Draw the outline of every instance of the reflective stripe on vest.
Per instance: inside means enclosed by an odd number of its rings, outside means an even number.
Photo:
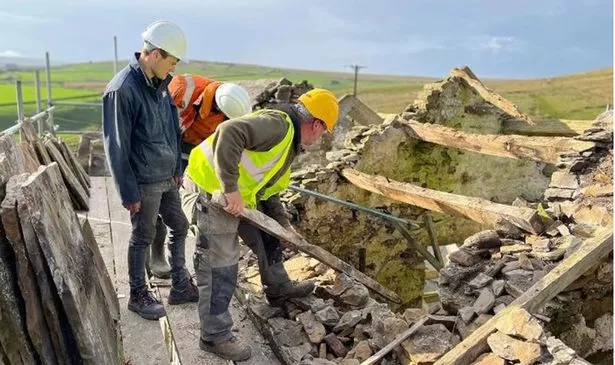
[[[183,77],[186,83],[186,87],[185,92],[183,96],[181,109],[186,109],[189,105],[196,85],[194,80],[191,74],[184,74]],[[190,126],[180,122],[180,130],[182,134],[186,129]]]
[[[290,181],[290,168],[271,186],[264,191],[261,191],[278,172],[283,166],[292,147],[294,128],[290,119],[287,114],[277,111],[273,111],[281,114],[289,124],[289,128],[283,140],[268,151],[261,152],[246,150],[242,151],[239,167],[239,177],[238,181],[239,191],[246,205],[253,209],[256,205],[257,193],[262,193],[260,198],[265,199],[286,189]],[[214,171],[213,134],[191,152],[187,172],[193,182],[202,189],[211,194],[222,188],[217,176]],[[263,113],[271,113],[272,111],[261,110],[247,117],[257,116]]]

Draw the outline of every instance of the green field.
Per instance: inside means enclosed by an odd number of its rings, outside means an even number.
[[[483,83],[510,100],[535,119],[561,118],[566,119],[592,119],[609,104],[613,105],[613,72],[611,67],[589,72],[559,77],[529,80],[508,80],[482,79]],[[191,61],[189,65],[181,65],[177,73],[190,72],[198,73],[220,80],[243,80],[287,78],[295,82],[305,80],[317,87],[328,88],[339,96],[353,92],[353,73],[324,72],[275,68],[241,64]],[[369,106],[381,113],[398,113],[415,100],[425,83],[438,80],[425,77],[359,74],[358,96]],[[53,100],[88,101],[100,101],[100,94],[113,74],[112,62],[100,62],[70,65],[53,68],[51,74]],[[0,130],[7,128],[17,119],[14,79],[22,79],[26,115],[35,114],[34,71],[0,72]],[[61,130],[94,130],[100,127],[100,108],[94,107],[87,108],[57,105],[55,116]],[[42,89],[42,100],[47,100],[44,69],[41,73]]]

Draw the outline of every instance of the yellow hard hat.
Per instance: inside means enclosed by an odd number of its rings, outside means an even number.
[[[337,98],[335,96],[331,91],[324,89],[317,88],[307,92],[300,96],[298,100],[302,103],[313,117],[323,121],[326,126],[328,131],[332,132],[338,119],[339,109]]]

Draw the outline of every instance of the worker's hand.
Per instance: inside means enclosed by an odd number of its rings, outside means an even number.
[[[226,206],[224,207],[225,211],[236,217],[242,214],[244,210],[244,203],[242,198],[239,192],[235,191],[236,192],[226,193],[224,194],[226,201]]]
[[[130,204],[124,204],[123,206],[129,211],[131,215],[136,213],[140,211],[141,207],[141,203],[139,200],[138,202]]]
[[[182,186],[183,182],[183,176],[181,175],[179,176],[174,176],[173,178],[175,183],[178,188]]]

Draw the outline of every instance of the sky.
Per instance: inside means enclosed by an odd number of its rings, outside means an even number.
[[[178,0],[174,1],[128,0],[0,0],[0,56],[7,55],[42,58],[48,50],[52,60],[75,63],[113,59],[113,35],[118,37],[119,59],[126,59],[142,46],[140,35],[147,25],[157,19],[170,20],[180,25],[188,37],[188,59],[252,64],[279,67],[350,72],[349,64],[366,65],[362,73],[442,77],[453,68],[467,64],[479,77],[525,78],[546,77],[580,72],[613,66],[613,0],[364,0]]]

